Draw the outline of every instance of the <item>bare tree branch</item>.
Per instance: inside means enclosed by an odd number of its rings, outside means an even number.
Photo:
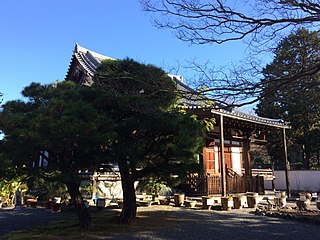
[[[154,22],[157,27],[176,30],[177,37],[182,40],[197,44],[216,43],[220,43],[242,39],[250,35],[259,35],[266,34],[267,37],[273,35],[280,29],[285,29],[299,25],[318,26],[320,18],[320,8],[319,1],[307,1],[303,0],[291,1],[261,0],[253,1],[211,0],[213,1],[203,0],[196,1],[192,0],[162,0],[158,1],[150,0],[140,0],[144,10],[155,14],[161,14],[161,20],[155,17]]]
[[[140,0],[143,9],[152,14],[155,25],[160,28],[172,29],[180,40],[195,44],[220,44],[232,41],[246,41],[250,49],[249,62],[238,68],[233,68],[232,73],[226,73],[225,69],[214,70],[209,68],[207,64],[200,65],[194,61],[190,61],[190,66],[198,75],[197,82],[202,84],[204,88],[200,88],[200,93],[213,97],[216,101],[220,101],[233,106],[241,106],[258,102],[262,97],[277,89],[265,89],[270,85],[268,81],[279,81],[278,88],[285,88],[292,84],[299,84],[299,79],[315,74],[320,71],[320,57],[310,62],[302,62],[300,68],[292,71],[291,75],[284,75],[276,79],[261,81],[263,67],[259,61],[255,62],[257,57],[262,57],[265,53],[272,54],[281,39],[290,33],[300,28],[318,29],[320,21],[320,0],[244,0],[240,1],[226,0]],[[319,85],[319,82],[311,82],[310,87]]]

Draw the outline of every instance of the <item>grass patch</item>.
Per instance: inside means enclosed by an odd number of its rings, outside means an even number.
[[[57,221],[54,221],[50,222],[46,225],[43,225],[35,228],[31,230],[18,231],[12,232],[3,236],[1,239],[12,239],[16,240],[29,239],[61,239],[63,236],[73,240],[72,236],[76,237],[74,238],[81,237],[82,233],[80,233],[79,229],[79,225],[77,220],[61,220]]]
[[[170,225],[180,222],[174,211],[171,209],[160,210],[152,207],[147,207],[148,211],[138,211],[136,220],[130,225],[119,225],[115,220],[119,215],[119,210],[113,210],[95,211],[91,212],[93,229],[89,231],[86,231],[80,228],[77,219],[53,221],[46,225],[37,227],[31,230],[12,232],[1,237],[1,239],[17,240],[21,239],[42,239],[46,240],[65,239],[105,239],[108,237],[116,239],[118,236],[122,235],[133,236],[155,231]]]

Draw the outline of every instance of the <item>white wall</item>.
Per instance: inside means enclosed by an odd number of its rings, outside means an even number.
[[[122,185],[120,180],[118,181],[98,181],[97,183],[97,187],[99,190],[101,196],[99,197],[112,198],[123,198]]]
[[[320,192],[320,171],[312,170],[300,170],[298,171],[290,171],[288,172],[290,187],[292,191],[303,191]],[[276,190],[285,190],[286,188],[285,173],[284,171],[275,171],[274,173],[276,178],[275,181],[275,186]],[[265,185],[266,189],[271,189],[271,181],[267,181]]]
[[[240,176],[242,172],[241,159],[241,148],[239,147],[231,147],[231,153],[232,165],[233,171],[239,174]]]

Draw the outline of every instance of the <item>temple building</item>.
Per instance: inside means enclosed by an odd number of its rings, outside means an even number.
[[[192,176],[189,182],[187,181],[184,190],[194,194],[207,194],[220,193],[224,195],[227,193],[260,190],[253,187],[261,185],[261,181],[254,177],[258,174],[265,177],[265,179],[269,177],[271,171],[256,173],[258,172],[252,169],[252,164],[250,160],[250,146],[253,144],[262,144],[266,142],[266,133],[269,131],[281,131],[283,134],[285,159],[287,158],[285,138],[285,132],[289,127],[284,121],[277,119],[269,119],[241,112],[232,108],[226,108],[216,104],[205,104],[206,100],[185,84],[181,76],[170,75],[175,82],[178,89],[190,95],[178,104],[178,107],[184,108],[188,111],[196,114],[202,118],[212,118],[216,119],[216,125],[213,131],[207,133],[206,142],[200,159],[200,163],[203,167],[203,172]],[[76,44],[66,76],[65,80],[69,80],[74,81],[80,84],[91,85],[97,68],[104,59],[112,59]],[[240,184],[231,181],[236,176],[240,178],[243,177],[244,184],[239,188],[235,186]],[[248,184],[248,178],[257,182]],[[200,189],[201,184],[206,186]]]

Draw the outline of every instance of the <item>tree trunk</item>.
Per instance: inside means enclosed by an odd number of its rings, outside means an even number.
[[[306,170],[310,170],[310,163],[311,155],[310,151],[307,151],[306,156],[306,164],[305,168]]]
[[[89,230],[92,228],[91,223],[91,218],[90,213],[88,209],[85,205],[81,194],[79,190],[80,184],[78,183],[66,183],[67,187],[72,200],[75,206],[76,211],[79,219],[81,228],[88,230]]]
[[[130,224],[135,219],[137,211],[136,200],[136,196],[134,186],[134,178],[130,172],[130,166],[125,162],[119,161],[119,168],[121,176],[121,180],[123,192],[123,207],[122,211],[120,215],[120,223],[126,224]]]
[[[303,145],[304,156],[303,161],[303,165],[305,170],[309,170],[310,168],[310,150],[308,146]]]

